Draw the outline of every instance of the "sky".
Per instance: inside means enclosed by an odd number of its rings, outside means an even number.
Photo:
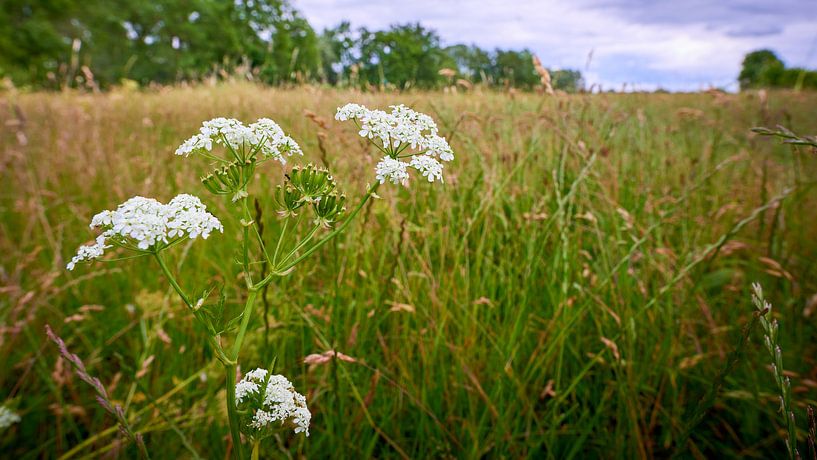
[[[294,5],[318,31],[348,19],[354,28],[364,26],[370,29],[383,29],[392,24],[418,22],[437,31],[445,45],[461,43],[478,45],[484,48],[529,49],[539,56],[545,66],[552,69],[576,69],[582,72],[588,86],[595,84],[605,89],[674,90],[700,90],[714,86],[737,91],[737,76],[746,53],[763,48],[773,49],[786,65],[817,69],[817,0],[452,0],[291,0]]]

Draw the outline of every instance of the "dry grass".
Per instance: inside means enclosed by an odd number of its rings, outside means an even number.
[[[50,323],[122,406],[156,458],[186,456],[179,435],[206,457],[222,458],[228,448],[218,369],[194,326],[147,261],[98,265],[68,273],[62,269],[78,245],[93,238],[86,225],[93,214],[137,194],[165,200],[182,191],[200,194],[226,223],[226,236],[177,251],[181,279],[190,284],[234,277],[232,235],[239,230],[225,203],[204,193],[197,180],[207,165],[174,157],[171,152],[206,119],[223,115],[251,121],[262,115],[276,120],[302,144],[309,160],[330,165],[346,191],[361,192],[378,157],[333,117],[335,107],[350,100],[376,107],[402,102],[434,115],[457,152],[444,189],[434,190],[416,183],[407,191],[388,187],[351,233],[268,292],[269,317],[256,320],[244,360],[266,363],[274,356],[315,410],[313,435],[307,440],[282,438],[266,448],[295,455],[369,457],[665,457],[680,448],[706,456],[781,456],[785,454],[772,383],[756,345],[727,377],[712,409],[683,446],[676,445],[753,311],[746,299],[750,281],[762,280],[786,333],[781,339],[796,401],[807,402],[815,397],[814,318],[802,310],[817,288],[814,180],[817,158],[810,150],[795,152],[752,134],[749,127],[782,123],[801,133],[817,133],[817,95],[772,93],[761,99],[752,94],[540,96],[535,94],[463,93],[368,94],[308,88],[282,90],[235,84],[215,87],[169,88],[149,92],[0,94],[0,178],[0,359],[0,397],[13,398],[24,420],[0,435],[0,449],[17,458],[76,456],[123,449],[111,419],[93,402],[91,389],[77,382],[45,338],[43,324]],[[302,359],[334,348],[357,360],[307,366]],[[282,172],[272,166],[260,172],[262,196],[279,181]],[[265,210],[265,231],[273,235],[279,223]]]

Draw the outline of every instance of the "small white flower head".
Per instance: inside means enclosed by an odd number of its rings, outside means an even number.
[[[95,244],[80,247],[76,255],[67,266],[67,270],[73,270],[77,263],[96,259],[102,256],[105,250],[115,245],[134,250],[149,251],[160,250],[171,244],[186,238],[194,239],[200,236],[206,240],[212,231],[217,230],[223,232],[223,227],[220,221],[206,210],[205,206],[196,196],[181,194],[174,198],[167,204],[163,204],[154,199],[138,196],[131,198],[118,206],[114,211],[103,211],[93,217],[90,227],[103,229],[102,234],[97,237]]]
[[[362,105],[350,103],[337,109],[335,119],[341,121],[354,120],[359,128],[359,136],[367,139],[386,153],[386,157],[378,163],[375,170],[377,180],[383,183],[388,179],[395,184],[406,184],[408,179],[407,168],[409,166],[419,171],[430,182],[443,181],[441,161],[448,162],[454,159],[453,151],[445,138],[438,135],[437,125],[431,117],[402,105],[391,106],[391,113],[379,110],[371,110]],[[411,158],[409,164],[400,160],[401,158]]]
[[[277,123],[267,118],[262,118],[246,127],[240,120],[222,117],[203,122],[200,132],[187,140],[175,151],[176,155],[187,156],[198,153],[208,155],[212,150],[214,145],[222,145],[237,155],[243,160],[259,154],[263,157],[273,159],[285,165],[286,161],[285,155],[290,156],[294,154],[303,155],[301,148],[291,137],[287,136]]]
[[[286,136],[284,132],[280,126],[272,120],[267,118],[262,118],[249,126],[257,137],[260,144],[260,150],[263,156],[275,159],[281,163],[286,165],[286,160],[284,155],[290,156],[294,154],[302,156],[303,153],[299,145],[290,137]]]
[[[436,180],[443,182],[442,174],[443,166],[441,163],[434,158],[428,155],[417,155],[412,157],[410,165],[420,172],[429,182],[433,182]]]
[[[4,430],[11,426],[12,424],[20,422],[21,419],[19,415],[5,406],[0,406],[0,430]]]
[[[262,439],[280,430],[290,428],[296,433],[304,432],[308,437],[311,414],[307,407],[305,397],[296,391],[290,381],[282,375],[270,375],[266,369],[256,369],[246,374],[242,380],[236,384],[236,404],[242,419],[242,429],[250,436],[256,439]]]
[[[394,184],[405,184],[408,180],[409,176],[407,171],[408,163],[386,156],[377,164],[375,170],[376,178],[381,184],[388,180],[389,180]]]
[[[104,250],[112,246],[104,244],[106,239],[104,235],[99,235],[96,239],[96,243],[91,245],[80,246],[77,253],[67,265],[67,269],[71,271],[75,268],[76,264],[81,262],[93,260],[99,258],[104,254]]]

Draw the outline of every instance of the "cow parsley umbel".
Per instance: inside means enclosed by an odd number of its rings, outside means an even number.
[[[241,381],[236,384],[235,395],[235,400],[241,419],[241,428],[243,432],[254,440],[260,440],[282,430],[291,429],[296,433],[305,433],[308,437],[311,414],[307,407],[305,397],[296,391],[290,381],[282,375],[271,375],[266,369],[255,369],[247,374]]]
[[[200,236],[206,240],[214,229],[223,233],[223,227],[220,221],[206,210],[205,206],[197,197],[186,194],[180,194],[165,205],[154,199],[137,196],[129,199],[112,211],[103,211],[94,216],[90,225],[91,229],[98,228],[102,230],[102,234],[97,237],[95,244],[80,247],[77,254],[67,265],[68,270],[73,270],[77,263],[100,258],[108,248],[116,246],[139,252],[157,252],[186,239],[194,239]]]
[[[414,169],[430,182],[443,181],[443,163],[453,159],[452,150],[430,117],[401,105],[393,106],[390,114],[350,103],[337,111],[338,120],[354,119],[359,127],[359,133],[385,154],[375,169],[376,181],[347,208],[347,198],[333,174],[327,169],[310,164],[287,167],[287,160],[303,156],[300,146],[271,119],[262,118],[248,125],[231,118],[217,118],[204,122],[198,132],[179,146],[174,154],[206,161],[213,169],[201,179],[202,186],[214,195],[228,198],[226,205],[236,216],[238,241],[233,256],[225,258],[222,273],[232,272],[234,262],[241,267],[241,276],[227,278],[237,280],[239,285],[228,288],[212,287],[196,292],[182,286],[164,259],[172,247],[186,240],[207,237],[215,231],[224,232],[221,221],[209,213],[199,198],[182,193],[166,204],[150,198],[134,197],[110,211],[104,211],[93,217],[91,227],[101,231],[93,244],[81,247],[66,268],[73,270],[78,263],[102,258],[111,247],[125,248],[135,254],[121,259],[150,255],[157,261],[162,273],[198,324],[194,330],[203,331],[214,356],[221,362],[225,373],[226,404],[234,457],[243,460],[242,430],[253,442],[253,459],[260,455],[260,441],[274,433],[289,431],[308,434],[311,417],[304,398],[287,378],[261,369],[250,371],[241,381],[235,382],[242,349],[249,332],[257,298],[271,282],[287,275],[312,254],[346,230],[384,182],[406,183],[409,178],[408,169]],[[270,160],[281,164],[284,169],[266,179],[277,180],[272,193],[253,197],[253,180],[265,173],[262,165]],[[277,234],[262,236],[262,217],[275,216],[283,221],[280,226],[270,226]],[[244,306],[237,312],[226,306],[236,304],[226,300],[228,292],[237,292]],[[196,266],[196,273],[208,270],[209,266]],[[249,203],[253,203],[256,213],[251,213]]]
[[[454,159],[453,151],[445,138],[438,135],[437,125],[430,116],[413,110],[403,105],[391,106],[391,113],[380,110],[372,110],[358,104],[350,103],[337,109],[335,118],[340,121],[354,120],[359,129],[358,134],[374,145],[385,154],[375,169],[376,179],[381,184],[389,181],[395,184],[407,184],[409,177],[407,168],[415,168],[428,182],[443,181],[443,162],[448,162]]]
[[[286,157],[294,154],[303,155],[301,148],[291,137],[287,136],[277,123],[268,118],[262,118],[246,127],[240,120],[229,118],[217,118],[204,122],[198,133],[187,140],[175,151],[176,155],[188,156],[192,154],[199,154],[205,157],[219,161],[225,161],[253,159],[260,154],[262,159],[272,159],[278,161],[282,164],[286,164]],[[225,160],[212,154],[212,150],[215,145],[223,146],[233,157],[229,160]]]

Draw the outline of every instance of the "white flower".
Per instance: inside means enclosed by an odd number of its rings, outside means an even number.
[[[245,379],[248,379],[261,381],[265,380],[268,373],[267,369],[256,368],[246,374]]]
[[[175,152],[176,155],[188,156],[192,153],[202,153],[211,151],[214,144],[227,147],[237,152],[260,152],[262,156],[274,159],[283,164],[287,163],[284,155],[290,156],[294,154],[303,155],[301,148],[291,137],[286,136],[278,124],[267,118],[262,118],[247,127],[239,120],[222,117],[203,122],[200,132],[184,142]]]
[[[11,426],[12,424],[20,422],[21,419],[19,415],[11,410],[4,406],[0,406],[0,429],[5,429]]]
[[[431,136],[426,136],[423,140],[422,148],[424,148],[430,155],[439,157],[443,161],[452,161],[454,158],[453,151],[445,138],[435,135]]]
[[[104,253],[104,249],[110,248],[110,245],[105,245],[105,235],[99,235],[96,240],[96,244],[83,246],[79,248],[77,253],[67,265],[67,270],[73,270],[76,264],[80,262],[93,260],[101,257]]]
[[[175,155],[181,155],[188,156],[195,151],[203,150],[210,151],[212,150],[212,139],[209,137],[202,134],[197,134],[187,140],[176,150]]]
[[[136,196],[119,205],[115,211],[103,211],[94,216],[91,223],[91,228],[101,228],[104,232],[97,237],[96,244],[80,247],[77,254],[66,267],[72,271],[77,263],[102,257],[105,249],[112,247],[108,243],[112,243],[129,248],[143,250],[155,249],[160,243],[166,245],[184,238],[194,239],[200,236],[206,240],[214,229],[223,232],[223,227],[220,221],[206,210],[205,206],[196,196],[181,194],[174,198],[167,204],[163,204],[154,199]]]
[[[424,177],[426,177],[429,182],[434,182],[435,179],[443,183],[442,173],[443,165],[434,158],[428,155],[417,155],[412,158],[410,165],[414,168],[421,172]]]
[[[407,166],[410,164],[385,156],[376,166],[375,171],[377,180],[382,184],[388,179],[395,184],[404,183],[408,180],[409,176],[407,172]]]
[[[350,119],[360,118],[369,111],[366,107],[361,105],[352,103],[349,103],[344,106],[337,109],[337,112],[335,118],[340,121],[346,121]]]
[[[250,380],[243,380],[236,384],[235,399],[237,404],[242,402],[247,395],[253,394],[258,392],[259,388],[258,384]]]
[[[262,409],[258,409],[255,413],[251,422],[251,426],[256,429],[262,429],[267,426],[276,421],[278,421],[275,415]]]
[[[256,431],[262,431],[268,428],[275,428],[280,427],[287,423],[294,427],[295,433],[305,432],[308,437],[308,431],[311,418],[311,414],[307,407],[305,397],[296,391],[290,381],[282,375],[269,375],[265,369],[255,369],[245,375],[243,379],[236,384],[236,405],[241,404],[253,414],[246,424]],[[258,391],[263,388],[262,392]]]
[[[438,135],[437,125],[431,117],[402,105],[391,106],[391,113],[379,110],[371,110],[362,105],[350,103],[338,108],[335,117],[338,121],[355,120],[359,126],[358,136],[368,139],[386,152],[387,156],[376,166],[376,179],[382,183],[387,179],[396,184],[400,183],[405,184],[408,178],[406,171],[407,162],[400,162],[398,158],[412,157],[411,166],[418,170],[431,182],[438,180],[442,182],[442,165],[437,159],[446,162],[454,160],[453,151],[445,138]]]

